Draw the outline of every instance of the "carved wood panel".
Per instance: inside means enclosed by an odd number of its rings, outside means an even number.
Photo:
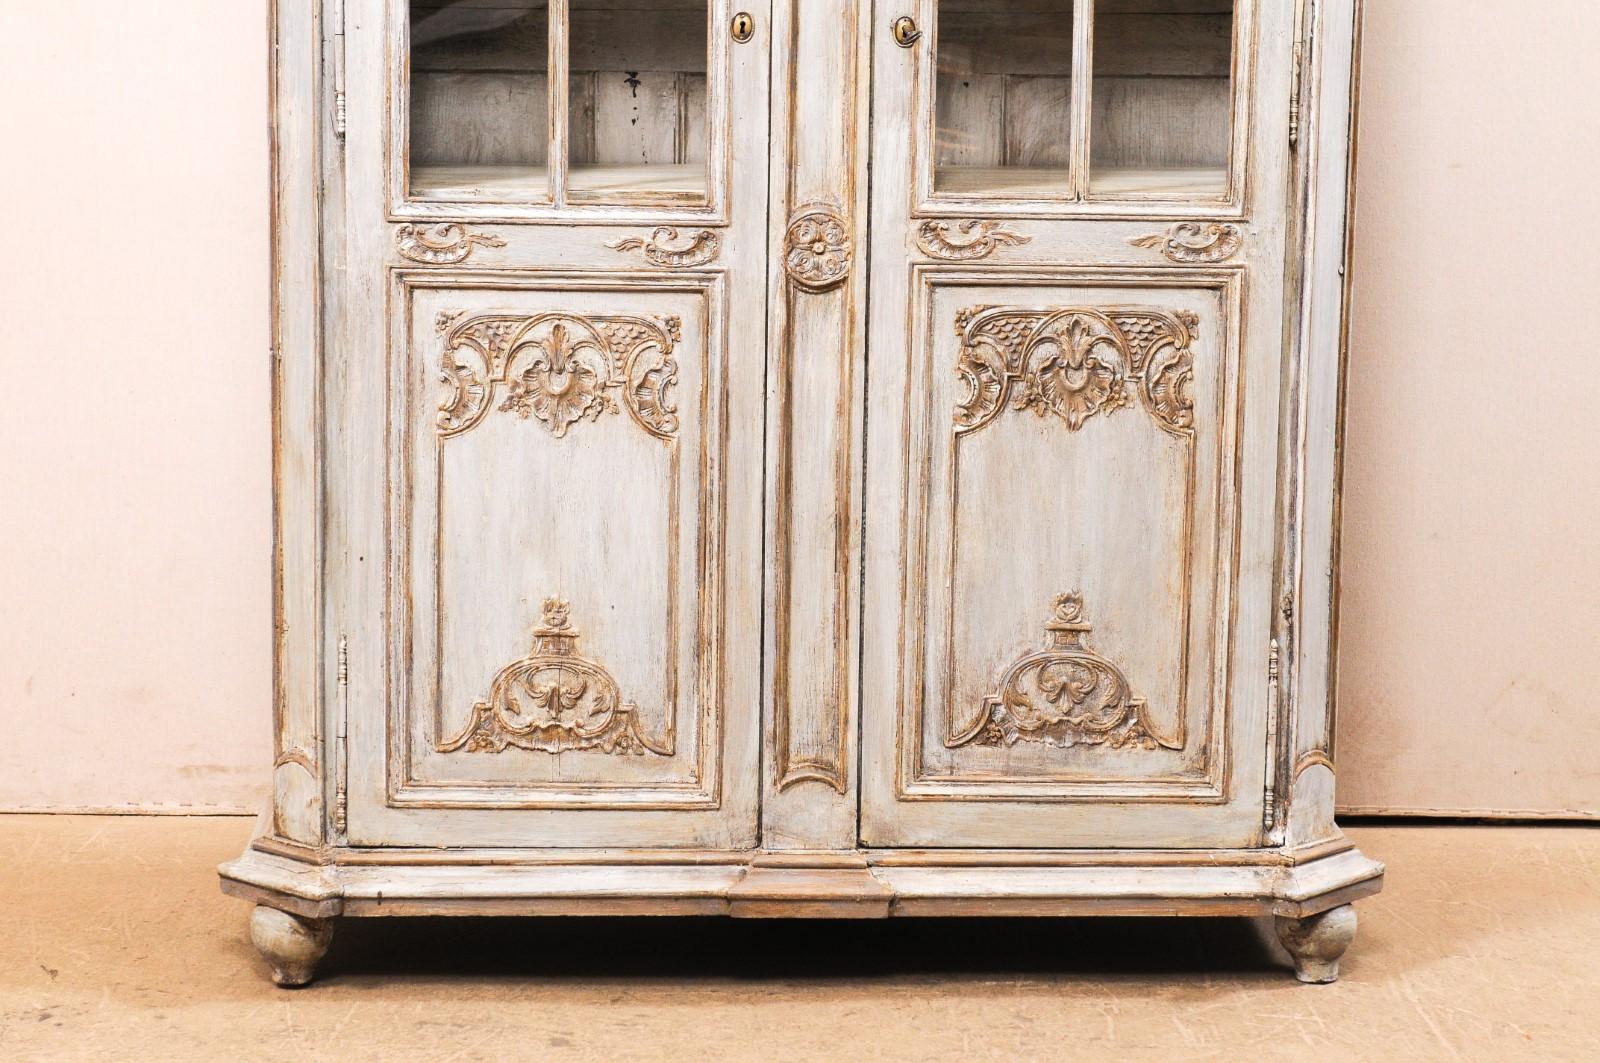
[[[870,503],[892,516],[868,527],[868,550],[878,574],[867,603],[883,625],[866,630],[871,698],[865,715],[863,835],[870,844],[971,845],[1127,844],[1146,827],[1170,838],[1180,831],[1234,845],[1257,830],[1258,805],[1230,789],[1255,752],[1238,742],[1231,657],[1240,580],[1241,520],[1239,478],[1245,435],[1240,275],[1227,269],[1183,273],[933,263],[910,266],[911,333],[897,360],[881,366],[871,409],[892,476],[868,472]]]
[[[1216,654],[1213,620],[1228,520],[1221,499],[1231,449],[1222,322],[1227,304],[1214,293],[929,287],[932,340],[921,391],[908,402],[934,420],[916,462],[928,484],[919,504],[928,577],[920,582],[911,558],[906,627],[918,650],[907,678],[905,793],[925,784],[980,798],[1069,784],[1088,797],[1099,783],[1190,797],[1217,784],[1216,712],[1203,682]],[[1054,599],[1045,648],[1038,645],[1040,614]],[[1090,649],[1084,600],[1093,602],[1097,647]],[[1123,301],[1156,293],[1164,306]],[[992,294],[1029,301],[990,303]]]
[[[724,623],[722,521],[728,490],[721,428],[728,401],[714,308],[719,281],[635,281],[622,287],[528,278],[512,289],[443,283],[407,290],[411,339],[398,379],[401,466],[393,525],[403,563],[390,607],[409,618],[404,691],[391,738],[400,758],[395,805],[598,808],[649,802],[665,807],[716,807],[726,706],[722,692]]]

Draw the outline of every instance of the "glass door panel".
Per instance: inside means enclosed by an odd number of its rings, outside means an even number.
[[[410,0],[410,194],[421,199],[540,201],[550,198],[548,158],[549,130],[549,10],[544,0]]]
[[[936,193],[1001,195],[1012,198],[1068,195],[1071,187],[1069,175],[1073,105],[1073,0],[939,0],[937,9],[934,164]]]
[[[1094,22],[1090,194],[1097,198],[1219,198],[1227,194],[1231,137],[1234,0],[1097,0]]]
[[[706,199],[708,0],[569,0],[568,191],[573,200],[593,202],[639,193],[692,200]]]

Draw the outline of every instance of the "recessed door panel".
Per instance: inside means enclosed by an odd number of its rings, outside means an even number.
[[[636,802],[709,805],[720,745],[720,531],[714,519],[727,486],[716,481],[715,428],[727,413],[720,367],[712,365],[707,292],[636,289],[630,293],[582,291],[577,280],[518,293],[426,288],[412,292],[412,337],[406,391],[410,486],[400,514],[411,557],[401,589],[412,613],[410,685],[397,731],[407,736],[405,792],[461,802],[586,806]]]
[[[1222,755],[1210,680],[1226,635],[1232,472],[1238,442],[1229,287],[1153,290],[1050,282],[1043,274],[1029,284],[929,274],[923,285],[931,334],[919,342],[921,386],[911,388],[907,420],[926,427],[912,442],[912,542],[904,627],[921,638],[908,677],[906,792],[1052,796],[1120,787],[1131,795],[1172,789],[1199,797],[1218,793],[1215,768]]]

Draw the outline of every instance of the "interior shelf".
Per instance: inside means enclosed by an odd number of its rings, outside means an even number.
[[[501,202],[543,202],[551,199],[545,165],[481,164],[417,166],[411,173],[411,195],[426,199]],[[567,181],[571,198],[632,193],[662,195],[692,199],[705,197],[705,166],[701,163],[633,165],[572,165]]]
[[[1223,167],[1162,168],[1144,167],[1108,167],[1094,171],[1091,180],[1091,194],[1098,196],[1159,196],[1177,198],[1220,197],[1227,190],[1227,170]],[[1068,171],[1063,167],[1005,167],[941,166],[936,173],[935,188],[938,193],[958,195],[1002,195],[1012,198],[1062,198],[1069,189]]]

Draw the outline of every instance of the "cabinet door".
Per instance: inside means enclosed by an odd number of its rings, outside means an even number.
[[[339,632],[345,632],[337,807],[346,809],[345,840],[354,845],[742,847],[755,842],[759,693],[761,420],[765,317],[761,299],[734,298],[736,279],[765,275],[768,29],[765,3],[741,3],[739,30],[727,0],[496,0],[348,0],[350,22],[390,33],[346,33],[343,195],[328,198],[341,237],[326,266],[335,332],[329,389],[339,400],[330,450],[343,462],[332,488],[333,540],[349,544],[329,565]]]
[[[1251,846],[1261,840],[1271,679],[1269,673],[1294,4],[1232,0],[927,0],[876,5],[863,718],[863,842],[886,846]]]

